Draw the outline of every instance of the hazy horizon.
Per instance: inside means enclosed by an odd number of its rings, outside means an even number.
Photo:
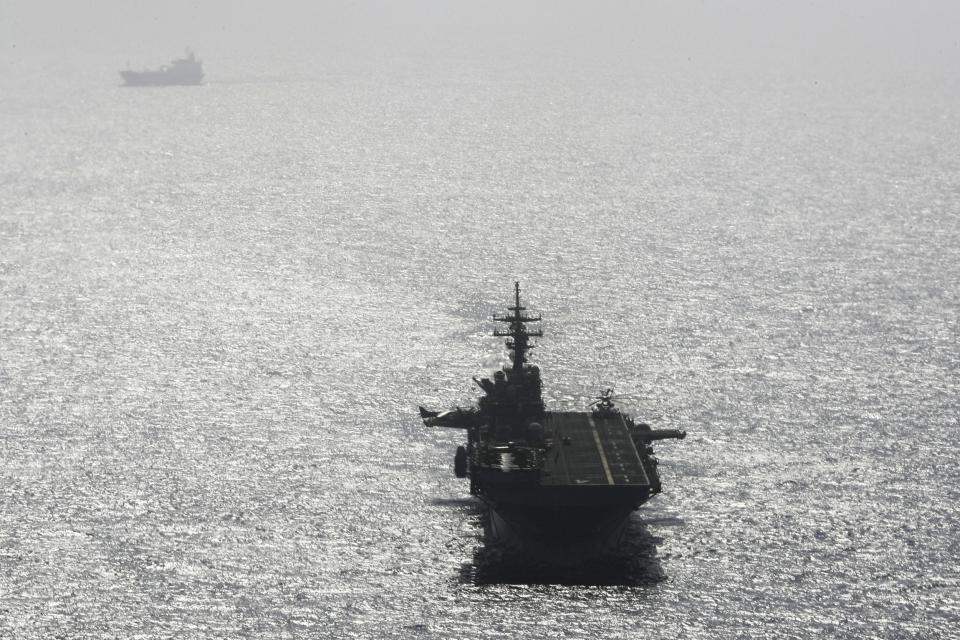
[[[960,42],[954,25],[960,23],[960,4],[941,1],[829,3],[821,0],[775,7],[757,0],[743,0],[733,3],[673,2],[518,2],[452,3],[425,1],[397,4],[385,2],[192,2],[180,0],[143,7],[113,0],[98,4],[95,11],[81,5],[5,0],[0,11],[1,64],[11,70],[30,68],[68,73],[72,64],[85,73],[92,64],[114,74],[117,65],[157,66],[191,46],[206,62],[209,79],[243,72],[321,75],[358,66],[387,69],[428,64],[456,68],[483,65],[496,69],[566,70],[627,74],[649,71],[676,74],[744,73],[765,76],[888,77],[907,82],[918,78],[956,84]]]

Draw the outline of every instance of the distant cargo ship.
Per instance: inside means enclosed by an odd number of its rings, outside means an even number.
[[[165,65],[156,70],[133,71],[128,69],[120,72],[126,86],[159,86],[182,85],[200,85],[203,79],[202,62],[196,58],[192,51],[187,51],[187,57],[173,60],[169,65]]]

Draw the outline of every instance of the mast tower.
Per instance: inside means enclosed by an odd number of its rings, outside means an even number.
[[[516,372],[520,372],[527,361],[526,353],[537,345],[530,343],[529,338],[543,336],[542,328],[527,330],[526,323],[542,322],[542,315],[530,316],[524,314],[526,307],[520,305],[520,289],[519,282],[515,282],[515,305],[507,308],[514,313],[507,315],[493,315],[494,321],[508,323],[508,328],[494,331],[493,336],[509,338],[505,341],[507,348],[511,350],[512,369]]]

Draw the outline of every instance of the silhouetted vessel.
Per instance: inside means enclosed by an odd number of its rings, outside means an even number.
[[[159,86],[182,85],[200,85],[204,75],[202,69],[202,62],[196,58],[192,51],[187,51],[187,57],[173,60],[169,65],[165,65],[156,70],[133,71],[128,69],[120,72],[126,86]]]
[[[610,388],[594,399],[587,412],[548,411],[544,405],[539,367],[527,363],[527,352],[534,347],[529,338],[543,336],[542,329],[527,329],[527,323],[540,323],[541,316],[526,315],[520,300],[520,286],[515,284],[515,306],[508,307],[510,314],[492,317],[508,327],[493,334],[507,338],[506,345],[511,351],[511,364],[495,372],[492,379],[473,379],[485,393],[474,408],[456,408],[442,413],[419,407],[425,426],[466,429],[467,445],[458,447],[453,465],[457,477],[470,478],[470,491],[489,507],[489,532],[493,538],[547,559],[558,558],[566,562],[581,560],[617,547],[631,512],[662,490],[652,441],[686,436],[684,431],[652,429],[621,412],[614,404],[615,396]]]

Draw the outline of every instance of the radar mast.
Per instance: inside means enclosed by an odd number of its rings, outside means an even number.
[[[537,345],[529,343],[529,337],[543,337],[542,327],[531,331],[526,328],[526,323],[541,322],[543,317],[539,314],[535,317],[523,314],[526,308],[520,305],[520,287],[519,282],[515,282],[515,304],[507,309],[513,313],[505,316],[494,314],[493,319],[499,322],[503,322],[509,325],[507,329],[495,330],[493,335],[499,337],[507,337],[506,344],[507,348],[511,350],[512,367],[514,371],[521,371],[527,360],[526,353]]]

